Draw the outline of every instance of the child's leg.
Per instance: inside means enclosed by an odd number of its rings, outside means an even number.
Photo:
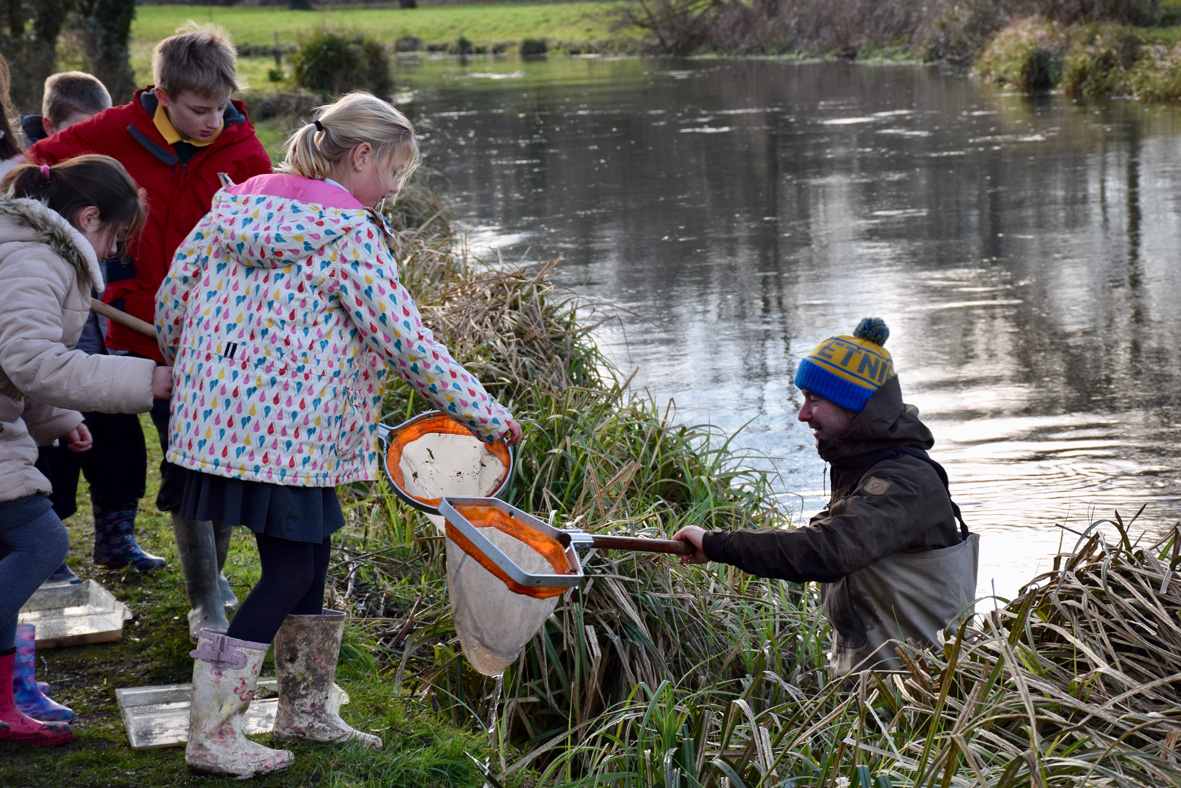
[[[179,512],[184,491],[186,470],[162,458],[159,466],[160,478],[160,485],[157,496],[156,505],[159,510],[173,513]],[[149,414],[157,431],[163,457],[167,455],[170,430],[170,401],[166,399],[156,399]]]
[[[62,561],[68,551],[69,542],[67,530],[42,496],[30,497],[0,504],[0,587],[5,591],[0,596],[0,651],[14,648],[18,616],[20,608]]]
[[[289,612],[289,614],[314,615],[322,612],[326,580],[331,551],[331,536],[325,538],[320,545],[312,545],[313,577],[307,592]]]
[[[142,550],[136,541],[134,533],[139,500],[144,495],[146,472],[146,451],[142,429],[137,416],[130,414],[89,413],[86,418],[94,439],[94,448],[83,455],[82,471],[90,485],[95,525],[95,544],[93,559],[97,565],[118,569],[129,565],[142,572],[150,572],[165,565],[165,560]]]
[[[63,445],[40,447],[36,468],[48,479],[52,486],[50,500],[57,515],[63,521],[76,512],[76,494],[82,459],[89,452],[79,453],[71,451]]]
[[[72,452],[63,445],[40,447],[38,459],[34,466],[49,480],[52,487],[50,498],[55,513],[63,521],[75,513],[77,508],[76,498],[82,458],[90,452],[80,453]],[[78,584],[81,580],[63,561],[48,579],[49,582]]]
[[[202,629],[211,628],[217,631],[229,628],[225,610],[232,592],[222,570],[228,549],[230,532],[224,524],[185,518],[180,513],[189,471],[162,459],[159,467],[160,485],[156,501],[157,509],[171,513],[173,529],[191,608],[187,616],[191,640],[196,643]],[[168,451],[170,415],[169,399],[156,399],[149,414],[157,431],[163,457]]]
[[[307,592],[291,610],[274,637],[276,678],[278,683],[278,701],[274,729],[275,741],[356,742],[378,749],[383,746],[380,737],[354,729],[340,717],[331,699],[346,617],[342,612],[323,610],[324,587],[330,553],[330,538],[325,538],[321,544],[313,546],[313,581]]]
[[[236,639],[265,643],[271,642],[287,615],[299,608],[301,612],[319,613],[321,609],[330,548],[330,537],[319,544],[300,542],[268,536],[264,534],[255,534],[260,560],[261,576],[233,618],[227,634]]]
[[[94,440],[93,449],[78,456],[82,457],[82,472],[90,486],[90,495],[94,504],[110,509],[138,503],[145,493],[147,466],[147,456],[144,435],[137,414],[86,413],[86,420]]]

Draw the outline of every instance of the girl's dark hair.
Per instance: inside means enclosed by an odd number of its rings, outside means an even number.
[[[21,137],[13,131],[12,121],[16,116],[9,99],[10,81],[10,74],[7,62],[4,57],[0,54],[0,160],[11,158],[23,151],[23,145]]]
[[[133,237],[143,229],[147,218],[147,209],[142,192],[123,166],[113,158],[104,155],[86,154],[50,167],[27,164],[16,167],[0,181],[0,192],[14,198],[38,199],[77,228],[78,213],[92,205],[99,210],[99,221],[105,232],[124,238]]]

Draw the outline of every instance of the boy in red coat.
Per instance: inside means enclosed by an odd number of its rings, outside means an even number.
[[[122,278],[112,269],[104,300],[149,323],[154,323],[155,296],[179,244],[211,208],[212,197],[221,188],[220,172],[236,183],[271,171],[271,161],[247,116],[243,103],[230,98],[240,87],[236,77],[236,52],[224,28],[191,22],[155,47],[152,62],[155,85],[139,90],[128,104],[111,108],[37,143],[24,154],[31,162],[53,164],[87,153],[107,154],[121,162],[147,195],[148,219],[144,231],[129,243],[130,269]],[[189,621],[192,638],[204,627],[223,631],[228,625],[223,605],[236,601],[220,570],[229,542],[231,527],[185,520],[176,515],[184,485],[182,469],[163,461],[157,507],[173,513],[173,524],[191,606]],[[157,342],[110,320],[106,340],[108,349],[163,361]],[[168,400],[158,400],[151,414],[166,450],[169,413]]]

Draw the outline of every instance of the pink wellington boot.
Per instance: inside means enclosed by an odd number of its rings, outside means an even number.
[[[10,741],[38,746],[54,746],[67,743],[72,739],[73,732],[67,723],[45,723],[28,717],[17,707],[12,689],[13,685],[15,665],[15,648],[0,654],[0,741]]]

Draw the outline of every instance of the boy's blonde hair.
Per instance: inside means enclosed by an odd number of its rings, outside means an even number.
[[[109,92],[99,79],[88,73],[77,71],[69,71],[51,75],[45,80],[41,114],[51,122],[55,127],[60,125],[76,112],[92,116],[112,106],[112,102]]]
[[[236,49],[232,44],[227,30],[213,23],[199,24],[193,20],[178,28],[177,34],[161,41],[153,50],[152,65],[155,86],[163,89],[167,96],[174,99],[187,90],[205,98],[227,97],[243,88],[236,75]]]
[[[356,146],[366,142],[373,147],[375,156],[387,158],[398,152],[404,153],[407,162],[399,180],[404,183],[421,161],[413,127],[404,114],[385,101],[365,92],[354,92],[345,95],[332,104],[316,108],[315,120],[295,131],[287,142],[284,161],[276,167],[277,171],[321,179],[328,176],[335,165],[344,160]]]

